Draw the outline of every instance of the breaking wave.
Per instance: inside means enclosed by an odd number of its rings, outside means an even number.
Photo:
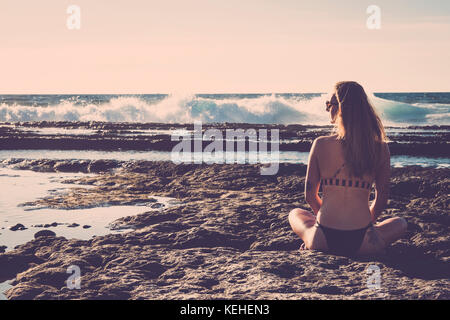
[[[226,122],[241,123],[259,123],[325,125],[329,124],[329,115],[325,110],[325,101],[328,95],[320,94],[306,97],[301,96],[263,95],[256,97],[241,95],[230,97],[217,97],[213,95],[206,97],[195,95],[170,95],[157,99],[149,99],[142,96],[116,96],[106,100],[99,101],[93,98],[78,101],[76,96],[47,105],[27,105],[23,103],[23,95],[20,101],[0,104],[0,121],[7,122],[32,121],[87,121],[189,123],[196,121],[201,121],[207,123],[222,123]],[[381,98],[372,95],[371,99],[377,111],[386,125],[435,125],[450,124],[450,105],[435,103],[407,103],[394,101]]]

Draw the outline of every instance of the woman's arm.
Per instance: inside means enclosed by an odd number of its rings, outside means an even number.
[[[320,173],[317,156],[317,151],[318,137],[313,143],[310,151],[307,170],[305,181],[305,198],[306,202],[310,205],[314,213],[317,214],[322,204],[322,199],[318,196],[318,192],[320,185]]]
[[[390,152],[387,143],[384,143],[383,148],[383,154],[381,164],[376,170],[375,183],[375,199],[370,207],[370,211],[372,216],[372,221],[376,222],[375,221],[384,209],[387,203],[389,197],[390,179]]]

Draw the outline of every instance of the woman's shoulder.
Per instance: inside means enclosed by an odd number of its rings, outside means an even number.
[[[336,142],[338,141],[337,136],[337,134],[333,135],[331,135],[321,136],[317,137],[314,141],[315,144],[317,145],[321,144],[321,145],[332,142]]]
[[[313,142],[311,150],[312,150],[314,154],[319,155],[317,154],[322,154],[323,152],[327,152],[327,150],[333,149],[337,148],[332,145],[336,144],[337,138],[336,140],[337,136],[336,135],[332,136],[328,135],[329,136],[320,136],[316,138]]]
[[[337,138],[337,134],[333,134],[335,135],[323,135],[316,138],[315,140],[324,140],[335,139]]]

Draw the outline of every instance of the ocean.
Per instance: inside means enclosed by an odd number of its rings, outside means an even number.
[[[0,95],[0,122],[46,121],[85,121],[130,122],[191,123],[196,120],[206,123],[296,124],[313,125],[329,125],[329,115],[325,110],[325,102],[330,95],[323,93],[278,93],[274,94],[169,94],[115,95]],[[445,125],[450,125],[450,91],[441,93],[378,93],[370,94],[370,99],[385,125],[399,127]]]

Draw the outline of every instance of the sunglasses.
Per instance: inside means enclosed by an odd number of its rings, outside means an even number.
[[[338,107],[338,105],[334,103],[329,102],[331,101],[326,101],[326,111],[329,112],[332,106]]]

